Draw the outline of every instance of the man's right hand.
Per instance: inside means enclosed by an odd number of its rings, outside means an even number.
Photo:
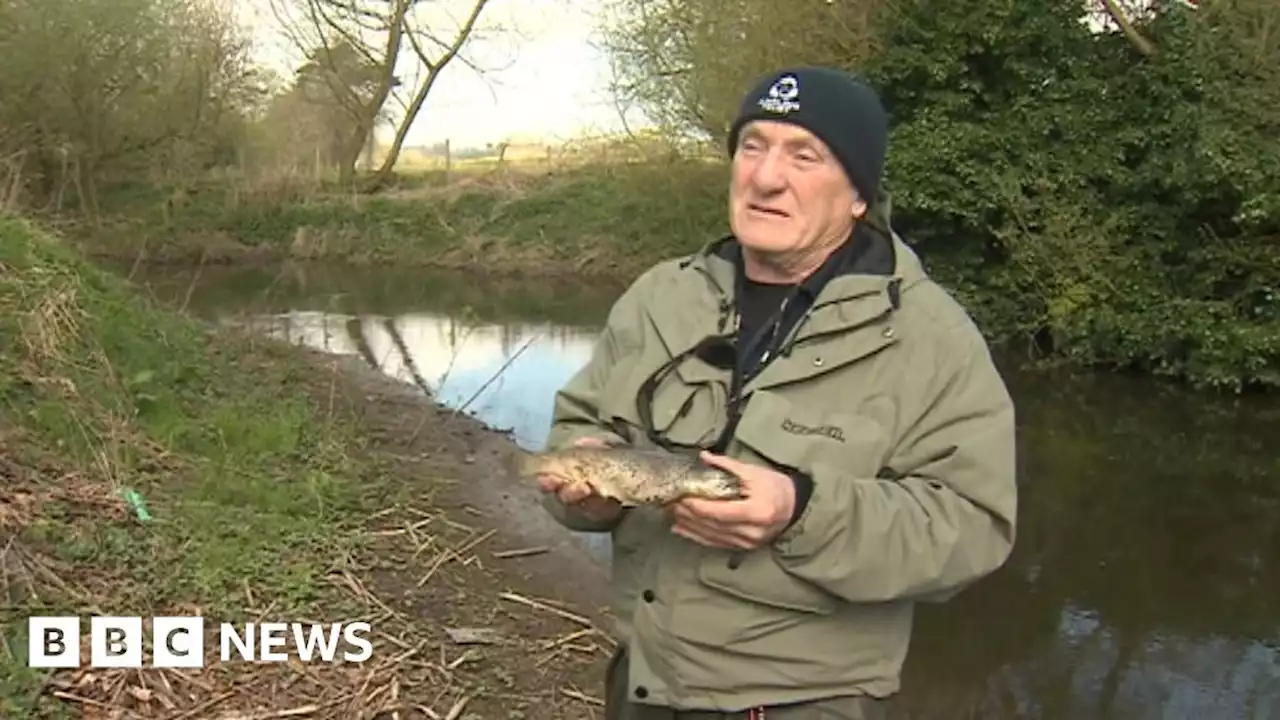
[[[543,492],[554,492],[562,503],[594,522],[607,522],[613,520],[621,513],[622,507],[618,501],[596,495],[586,484],[578,485],[569,484],[560,478],[550,476],[540,475],[537,480]],[[572,443],[576,447],[609,447],[608,443],[598,438],[584,437]]]

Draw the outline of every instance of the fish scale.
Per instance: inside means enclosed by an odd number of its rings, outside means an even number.
[[[615,499],[625,506],[652,504],[661,505],[687,497],[711,499],[740,499],[742,495],[740,480],[730,472],[703,463],[696,455],[625,447],[572,447],[563,449],[539,452],[520,452],[517,464],[519,476],[529,478],[544,475],[558,477],[573,485],[584,484],[590,486],[598,496]]]

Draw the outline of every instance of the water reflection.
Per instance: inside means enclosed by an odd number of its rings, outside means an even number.
[[[1280,412],[1274,403],[1212,402],[1148,383],[1113,377],[1060,377],[1006,371],[1020,410],[1021,533],[1012,559],[998,574],[947,604],[922,608],[895,718],[1280,718],[1280,477]],[[249,306],[261,331],[330,352],[362,356],[371,365],[495,426],[513,429],[518,444],[535,449],[545,440],[553,392],[588,358],[595,331],[615,292],[525,286],[516,291],[459,279],[433,281],[426,297],[410,292],[423,283],[383,277],[376,285],[405,288],[370,307],[349,273],[309,288],[246,304],[243,290],[193,294],[193,305],[214,316],[238,316]],[[577,292],[575,303],[556,304],[545,297]]]
[[[417,386],[442,403],[476,417],[489,426],[512,431],[514,440],[525,449],[542,448],[552,416],[548,393],[567,382],[571,375],[588,360],[596,333],[548,324],[516,323],[497,325],[469,324],[455,317],[428,313],[408,313],[393,317],[373,315],[357,316],[308,311],[253,317],[246,324],[271,336],[336,354],[360,356],[371,366],[392,377]]]

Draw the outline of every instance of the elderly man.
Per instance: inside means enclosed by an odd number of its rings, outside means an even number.
[[[629,720],[688,718],[863,718],[880,716],[899,687],[916,601],[942,601],[1003,565],[1014,543],[1016,506],[1014,407],[981,335],[961,307],[927,276],[915,254],[882,223],[864,221],[880,185],[888,134],[886,114],[874,90],[837,70],[801,66],[771,74],[750,91],[730,132],[729,237],[649,269],[615,302],[590,362],[557,394],[549,446],[614,443],[688,450],[742,478],[746,499],[730,501],[686,499],[667,507],[623,507],[544,477],[545,506],[567,528],[612,533],[615,607],[621,644],[607,671],[607,717]]]

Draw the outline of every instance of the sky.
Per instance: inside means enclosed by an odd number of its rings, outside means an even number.
[[[455,148],[474,147],[514,139],[537,139],[555,142],[581,136],[622,131],[623,124],[609,90],[610,68],[606,55],[596,47],[599,0],[489,0],[479,24],[480,31],[464,52],[484,74],[455,59],[442,73],[410,131],[408,146],[434,145],[448,139]],[[282,34],[271,8],[273,2],[298,5],[306,0],[222,0],[234,6],[242,22],[251,27],[260,59],[290,77],[298,62],[298,52]],[[434,9],[443,8],[446,17],[435,16],[430,25],[438,34],[447,36],[468,13],[474,0],[432,0],[424,5]],[[629,111],[626,124],[633,130],[646,125],[643,117]],[[378,130],[379,140],[387,143],[395,130],[386,126]]]
[[[472,147],[514,138],[541,138],[556,141],[583,135],[622,130],[619,112],[608,91],[610,69],[607,57],[593,45],[598,41],[594,8],[600,4],[589,0],[489,0],[478,26],[483,32],[467,47],[466,55],[483,74],[456,59],[442,72],[409,134],[407,145],[431,145],[449,139],[454,147]],[[297,67],[297,52],[280,31],[269,0],[236,0],[241,21],[252,26],[260,60],[288,75]],[[430,23],[437,34],[449,36],[472,7],[471,0],[440,0],[430,5],[443,8],[452,18]],[[379,139],[389,139],[393,129],[382,128]],[[627,116],[634,128],[637,119]]]

